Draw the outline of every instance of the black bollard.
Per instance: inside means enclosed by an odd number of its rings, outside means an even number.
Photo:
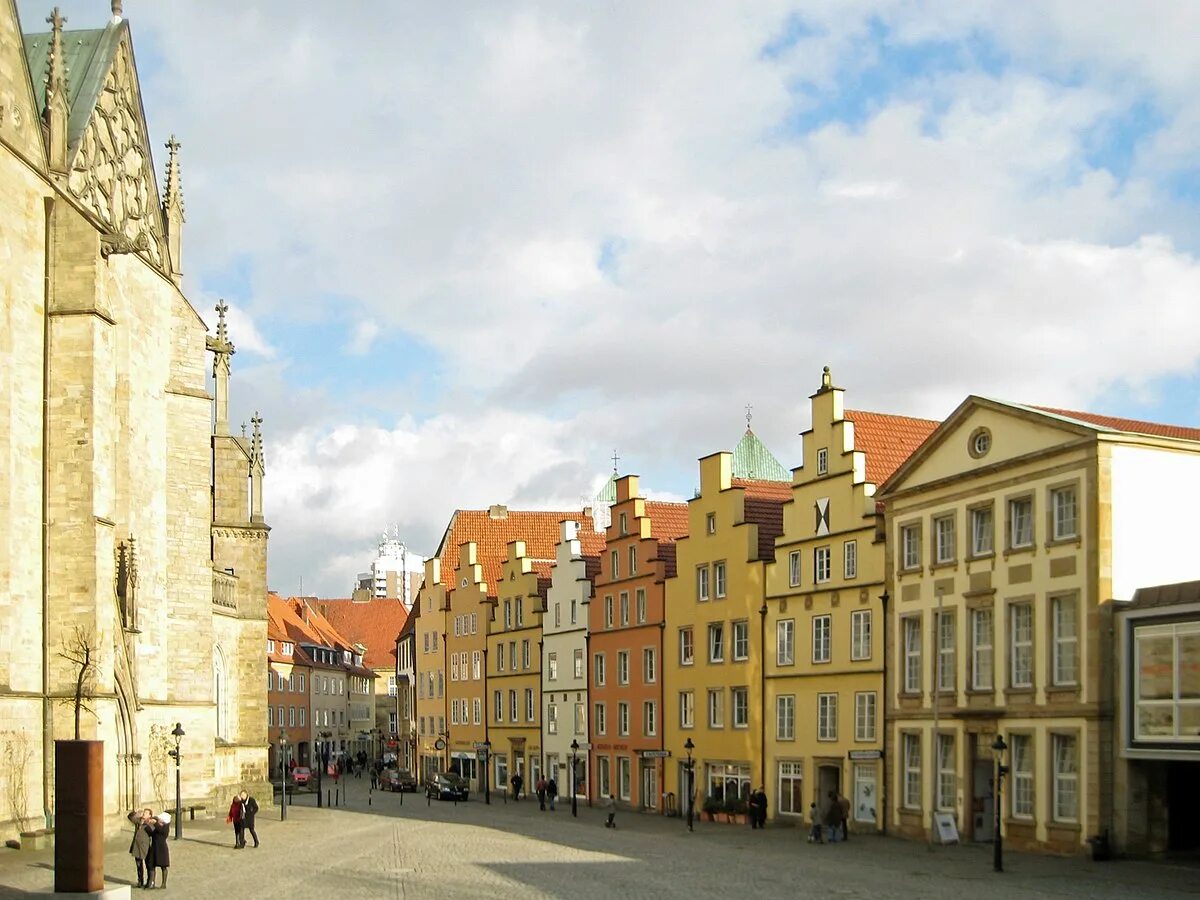
[[[331,808],[332,804],[331,803],[332,791],[329,789],[327,789],[326,792],[325,802],[326,806]]]

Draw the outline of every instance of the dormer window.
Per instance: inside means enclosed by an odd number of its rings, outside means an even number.
[[[275,641],[272,639],[267,639],[267,653],[274,653],[276,648],[275,645]]]
[[[294,646],[291,642],[283,642],[282,647],[282,654],[285,656],[293,656]]]

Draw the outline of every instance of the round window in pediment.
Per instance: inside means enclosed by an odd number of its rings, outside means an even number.
[[[992,445],[992,436],[990,430],[985,427],[979,427],[970,434],[968,449],[971,456],[976,459],[981,458],[987,454],[990,450]]]

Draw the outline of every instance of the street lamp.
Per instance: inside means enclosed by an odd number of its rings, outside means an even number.
[[[572,816],[577,818],[577,792],[575,783],[577,770],[576,765],[576,760],[579,747],[577,739],[573,739],[570,746],[571,752],[571,762],[570,785]]]
[[[490,768],[491,744],[490,740],[483,741],[484,755],[483,779],[485,798],[485,804],[490,805]]]
[[[1001,827],[1001,804],[1002,782],[1004,777],[1009,771],[1009,767],[1004,764],[1004,754],[1008,747],[999,732],[991,746],[995,760],[995,776],[993,784],[994,825],[993,844],[993,863],[994,871],[1003,872],[1003,857]]]
[[[186,735],[181,723],[177,722],[171,734],[175,740],[175,748],[168,751],[169,755],[174,758],[176,766],[176,796],[174,820],[175,824],[174,840],[179,840],[182,836],[181,771],[181,739]]]
[[[279,745],[281,776],[281,803],[280,808],[281,822],[287,819],[287,788],[288,766],[288,743],[286,733],[282,727],[280,730]]]
[[[695,747],[690,735],[684,745],[687,755],[685,764],[687,775],[687,824],[689,832],[693,831],[694,815],[694,768],[693,751]]]

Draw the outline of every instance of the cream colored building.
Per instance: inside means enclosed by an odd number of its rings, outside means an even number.
[[[168,734],[179,721],[184,728],[182,777],[185,799],[210,801],[246,784],[263,795],[267,761],[266,556],[268,531],[262,509],[263,448],[257,416],[250,437],[230,434],[228,407],[232,346],[223,324],[212,337],[181,289],[183,206],[177,141],[168,141],[163,193],[156,178],[129,26],[116,14],[101,28],[64,31],[61,16],[22,36],[13,0],[0,0],[0,422],[0,634],[0,744],[20,765],[6,767],[5,780],[23,772],[23,791],[6,784],[5,796],[24,796],[21,809],[0,812],[6,834],[53,820],[53,740],[74,735],[69,696],[75,670],[59,653],[80,634],[96,649],[95,716],[83,714],[81,736],[105,741],[105,810],[114,826],[132,806],[165,806],[173,791]],[[215,399],[205,383],[212,351]]]
[[[803,434],[803,462],[793,473],[790,501],[783,506],[783,533],[776,539],[774,561],[766,566],[765,730],[769,811],[779,820],[807,824],[811,802],[824,814],[832,790],[851,801],[851,830],[876,831],[885,825],[882,805],[884,740],[883,703],[885,649],[882,637],[886,555],[883,540],[883,515],[876,498],[876,487],[938,426],[934,421],[844,409],[842,389],[834,386],[828,367],[811,402],[811,428]]]
[[[888,722],[889,830],[925,837],[934,809],[952,816],[965,839],[991,840],[993,825],[993,743],[998,733],[1007,746],[1001,812],[1005,841],[1012,846],[1078,853],[1090,836],[1113,830],[1113,600],[1129,600],[1140,585],[1193,579],[1198,571],[1192,520],[1200,483],[1200,430],[968,397],[883,487],[890,558]]]

